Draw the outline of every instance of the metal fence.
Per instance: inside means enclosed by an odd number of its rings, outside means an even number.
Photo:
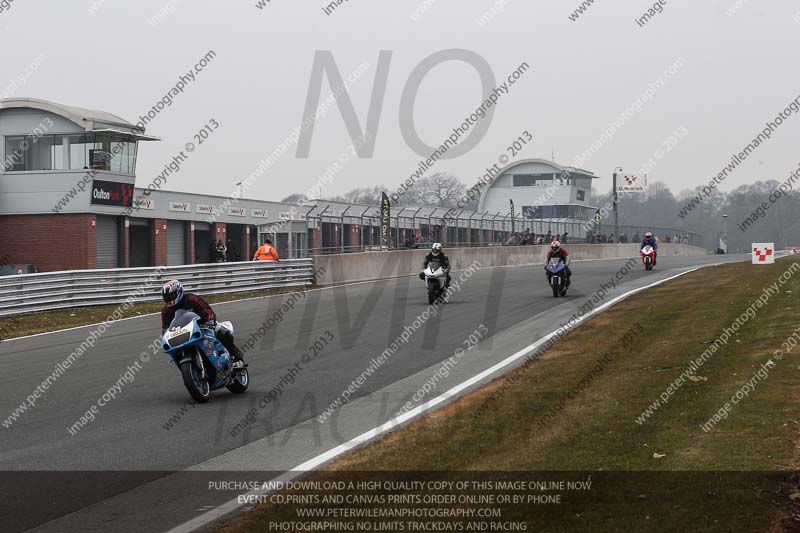
[[[41,311],[92,306],[161,301],[160,289],[163,282],[170,279],[180,279],[187,291],[203,295],[228,294],[292,287],[305,287],[313,284],[315,277],[312,259],[296,259],[277,262],[264,261],[189,265],[182,266],[85,270],[30,274],[0,277],[0,316]]]
[[[512,233],[511,218],[498,215],[476,214],[472,222],[467,218],[454,218],[446,221],[441,218],[423,217],[399,222],[393,218],[390,227],[390,249],[428,248],[432,242],[440,242],[449,248],[506,245],[532,244],[558,239],[567,243],[615,243],[640,241],[646,231],[652,231],[660,242],[673,242],[705,247],[704,235],[680,229],[629,225],[619,225],[617,235],[613,225],[601,224],[597,229],[592,222],[569,219],[527,219],[516,216]],[[307,250],[310,255],[361,252],[382,250],[377,219],[372,225],[347,224],[340,219],[323,219],[318,224],[321,229],[321,247],[311,247]],[[356,238],[347,238],[352,231]]]

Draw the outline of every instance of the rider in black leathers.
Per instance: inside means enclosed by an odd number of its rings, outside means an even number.
[[[449,288],[451,280],[450,271],[450,263],[448,258],[442,251],[442,246],[439,242],[432,245],[431,251],[425,256],[423,264],[423,270],[426,269],[431,262],[435,262],[439,263],[446,273],[446,279],[445,288]],[[424,280],[424,274],[420,272],[420,279]]]

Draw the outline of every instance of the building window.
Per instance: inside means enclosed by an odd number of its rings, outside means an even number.
[[[14,171],[20,171],[25,170],[25,156],[26,150],[24,150],[26,138],[23,136],[7,136],[5,139],[5,156],[3,168],[5,172]]]
[[[553,183],[553,174],[513,174],[513,187],[541,186],[550,187]]]
[[[5,160],[3,168],[5,172],[18,171],[77,170],[90,168],[124,174],[133,175],[135,171],[137,144],[135,140],[124,135],[87,133],[83,134],[48,135],[38,137],[32,136],[6,136]]]
[[[571,185],[575,186],[582,189],[591,189],[591,178],[572,178]]]

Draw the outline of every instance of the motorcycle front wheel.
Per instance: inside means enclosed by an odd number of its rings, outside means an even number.
[[[554,297],[559,297],[561,293],[561,288],[559,280],[554,280],[550,282],[552,287]]]
[[[247,389],[249,385],[249,374],[247,368],[244,368],[237,370],[236,375],[233,381],[227,385],[228,390],[235,394],[239,394],[244,393]]]
[[[438,297],[438,289],[432,285],[428,285],[428,299],[429,305],[433,305]]]
[[[180,368],[184,384],[191,397],[199,403],[206,403],[210,398],[210,385],[207,379],[203,377],[203,373],[197,366],[194,359],[181,363]],[[199,358],[198,354],[195,358]]]

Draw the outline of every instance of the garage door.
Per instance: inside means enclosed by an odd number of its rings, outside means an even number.
[[[167,265],[170,266],[186,264],[185,257],[185,222],[181,221],[175,221],[171,220],[167,222]]]
[[[119,267],[119,230],[116,217],[110,216],[102,216],[98,215],[96,218],[96,264],[97,268],[115,268]]]

